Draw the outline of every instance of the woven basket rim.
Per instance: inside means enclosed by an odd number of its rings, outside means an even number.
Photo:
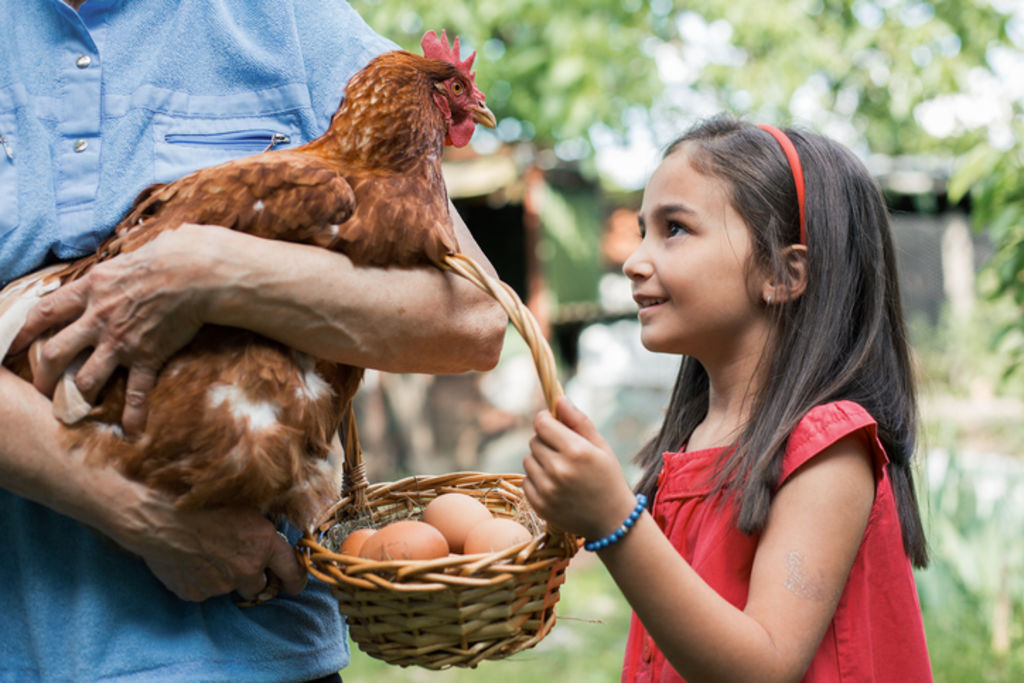
[[[403,590],[418,582],[424,590],[436,590],[440,572],[446,574],[454,582],[494,575],[530,571],[540,562],[556,561],[560,558],[570,559],[578,549],[580,541],[575,536],[552,529],[525,504],[525,498],[517,498],[518,514],[503,514],[489,506],[493,515],[528,521],[531,538],[508,548],[488,553],[462,554],[429,560],[399,560],[377,561],[340,553],[330,548],[325,538],[333,528],[350,523],[344,534],[365,527],[378,528],[394,520],[412,518],[431,500],[444,492],[468,490],[451,484],[461,480],[471,484],[488,483],[517,485],[525,475],[467,471],[438,475],[413,475],[396,481],[371,484],[365,489],[368,509],[358,510],[352,507],[352,495],[345,496],[325,511],[315,533],[309,532],[300,542],[314,576],[332,583],[336,581],[373,590],[399,589],[398,584],[404,584]],[[344,575],[325,579],[322,568],[316,566],[326,562],[334,564]],[[364,575],[375,571],[389,575],[370,586]],[[375,515],[376,507],[402,506],[406,510]],[[404,492],[408,484],[415,484],[417,499],[414,503]],[[472,493],[484,492],[483,499],[498,488],[491,486],[473,488]],[[420,582],[403,577],[414,577],[423,573],[430,573],[432,581]],[[508,502],[514,492],[506,491],[506,497],[499,501],[496,495],[490,503]]]

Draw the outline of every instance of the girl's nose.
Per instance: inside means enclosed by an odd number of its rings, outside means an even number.
[[[642,241],[623,264],[623,273],[631,280],[644,279],[651,276],[653,272],[653,268],[650,262],[646,257],[644,251],[644,244]]]

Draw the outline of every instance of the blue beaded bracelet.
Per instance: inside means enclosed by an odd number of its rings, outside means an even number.
[[[584,549],[590,551],[594,551],[605,548],[619,541],[630,529],[641,515],[647,504],[647,497],[643,494],[637,494],[637,504],[619,528],[607,536],[595,541],[589,541],[584,543]]]

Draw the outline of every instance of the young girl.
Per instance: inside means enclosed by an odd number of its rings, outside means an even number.
[[[538,415],[525,467],[525,495],[538,512],[557,526],[587,538],[634,609],[622,677],[624,681],[920,681],[932,678],[911,565],[925,566],[927,559],[909,463],[914,448],[916,407],[892,245],[883,196],[865,169],[849,151],[820,136],[715,118],[673,142],[645,190],[639,220],[642,242],[623,266],[638,305],[643,345],[651,351],[684,355],[661,432],[637,456],[645,471],[633,494],[616,459],[590,421],[567,400]]]

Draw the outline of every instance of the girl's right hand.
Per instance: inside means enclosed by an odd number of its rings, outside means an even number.
[[[560,528],[592,540],[603,537],[616,530],[635,506],[636,500],[616,457],[590,420],[566,398],[562,396],[556,406],[557,419],[548,411],[539,412],[534,422],[535,434],[530,443],[530,453],[524,460],[524,492],[529,502],[540,515]]]

